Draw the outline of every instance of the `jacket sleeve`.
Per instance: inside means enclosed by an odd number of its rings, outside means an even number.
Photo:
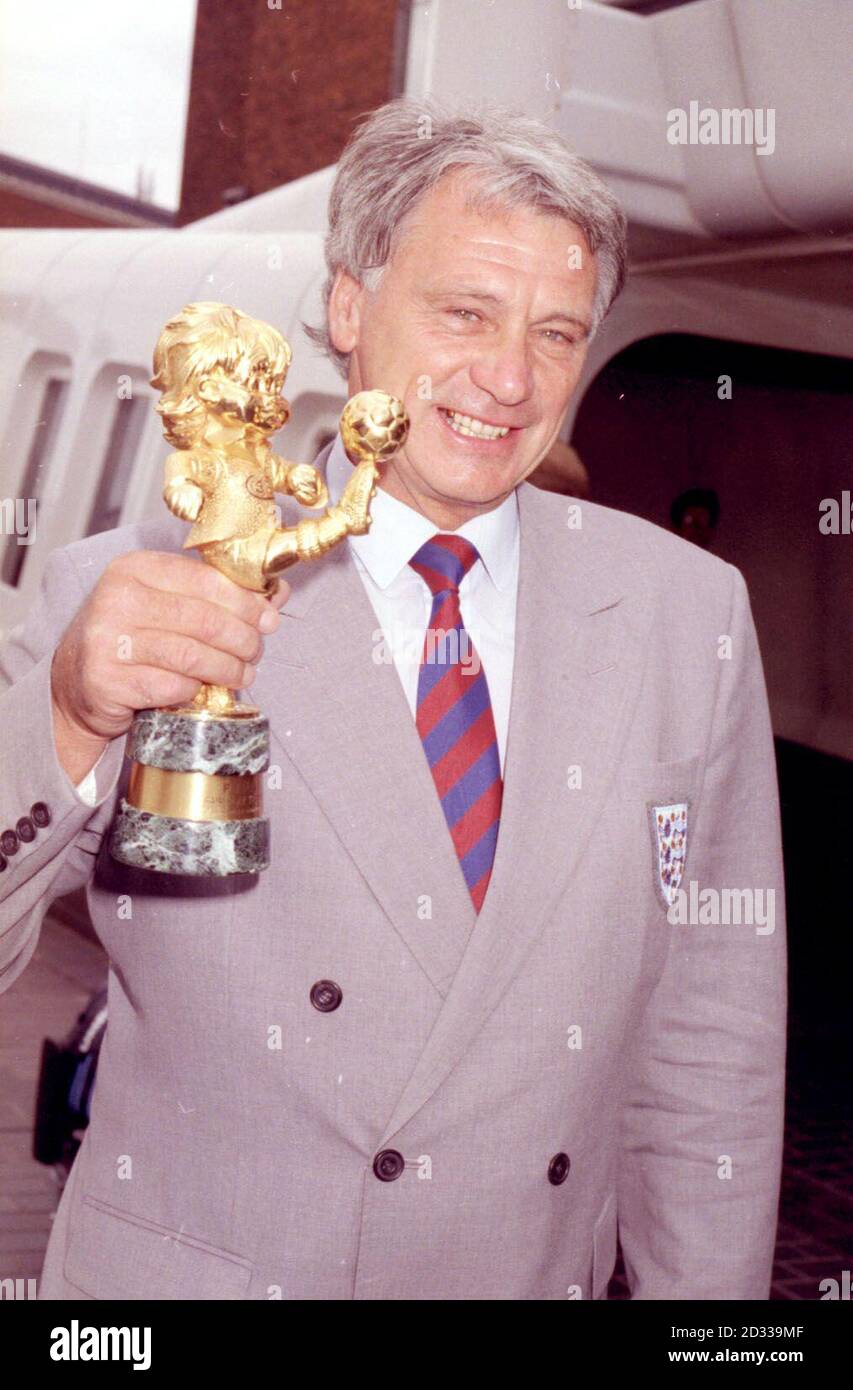
[[[670,934],[665,968],[643,1016],[624,1108],[617,1186],[619,1232],[632,1299],[768,1299],[774,1250],[783,1139],[786,989],[784,887],[774,750],[763,672],[746,586],[740,572],[732,568],[730,635],[731,659],[719,659],[715,634],[709,634],[709,678],[718,685],[702,783],[689,811],[683,889],[696,879],[698,890],[716,889],[725,921],[723,890],[752,889],[755,922],[736,924],[737,910],[728,911],[732,925],[662,924]]]
[[[29,841],[20,839],[13,853],[4,853],[6,864],[0,872],[0,992],[8,988],[23,971],[35,951],[44,913],[54,899],[85,884],[91,877],[100,843],[109,818],[109,800],[121,773],[126,735],[109,741],[93,771],[97,789],[94,807],[81,796],[59,761],[53,733],[50,676],[53,652],[86,594],[72,561],[63,549],[52,552],[45,567],[40,592],[25,622],[11,631],[0,651],[0,832],[14,829],[37,801],[46,805],[50,819]]]

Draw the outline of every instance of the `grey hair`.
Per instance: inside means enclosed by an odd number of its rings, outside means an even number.
[[[452,112],[433,98],[397,97],[364,116],[340,156],[329,202],[329,227],[324,245],[327,275],[322,291],[325,323],[318,328],[302,323],[307,335],[347,378],[350,355],[334,348],[328,329],[328,302],[337,271],[342,268],[369,291],[375,291],[407,219],[423,196],[451,169],[472,169],[476,177],[466,197],[468,207],[532,207],[563,216],[581,229],[591,251],[597,258],[597,281],[593,309],[592,333],[598,328],[624,284],[626,269],[626,218],[615,197],[588,164],[575,154],[556,130],[536,118],[493,104]]]

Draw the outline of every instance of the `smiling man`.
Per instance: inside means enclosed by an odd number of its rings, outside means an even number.
[[[409,440],[383,477],[383,489],[445,529],[452,529],[500,503],[536,467],[556,437],[582,369],[595,319],[596,264],[584,231],[564,216],[525,205],[506,207],[486,201],[474,170],[463,168],[446,175],[420,199],[398,232],[399,244],[376,290],[371,293],[348,271],[339,267],[330,295],[328,313],[331,336],[338,350],[352,352],[348,385],[352,392],[380,380],[403,400],[413,422]],[[611,235],[619,234],[618,213],[613,209]]]
[[[0,982],[11,985],[32,956],[46,903],[84,882],[94,925],[111,959],[108,1023],[89,1126],[54,1223],[40,1290],[43,1298],[587,1300],[605,1298],[620,1239],[634,1299],[760,1299],[768,1297],[781,1165],[786,959],[780,909],[767,935],[727,922],[684,922],[669,911],[689,887],[783,894],[773,747],[761,665],[744,581],[736,569],[638,518],[544,492],[525,481],[556,440],[589,345],[624,281],[625,221],[611,194],[549,126],[501,109],[461,114],[402,98],[369,115],[343,152],[330,201],[324,324],[309,331],[355,391],[378,387],[403,399],[412,429],[373,497],[372,524],[318,564],[289,569],[282,614],[180,552],[186,528],[167,518],[89,538],[51,556],[39,604],[0,654],[8,758],[1,785]],[[265,873],[206,883],[129,869],[109,858],[107,834],[126,780],[124,738],[135,708],[191,697],[201,679],[251,688],[272,726],[274,777],[267,795],[273,865]],[[315,461],[336,500],[352,470],[338,438]],[[138,656],[120,669],[111,647],[130,631]]]

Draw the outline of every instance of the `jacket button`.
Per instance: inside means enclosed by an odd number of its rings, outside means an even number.
[[[0,852],[0,872],[6,869],[8,861],[4,855]]]
[[[48,805],[42,801],[38,801],[31,806],[30,813],[30,817],[34,825],[39,828],[44,828],[50,823],[51,815]]]
[[[553,1156],[549,1164],[548,1171],[548,1179],[551,1184],[555,1185],[559,1185],[563,1183],[568,1175],[571,1165],[569,1156],[564,1152],[560,1152]]]
[[[0,849],[4,854],[9,855],[14,854],[17,850],[19,846],[18,837],[14,830],[6,829],[0,835]]]
[[[384,1182],[392,1182],[402,1174],[405,1165],[403,1157],[397,1150],[387,1149],[379,1152],[373,1160],[373,1170],[378,1179]]]
[[[327,980],[320,980],[313,985],[310,992],[310,1002],[319,1012],[328,1013],[337,1009],[341,1003],[343,997],[341,988],[333,981]]]
[[[23,816],[16,822],[16,832],[20,841],[28,843],[35,839],[36,832],[32,821],[29,817]]]

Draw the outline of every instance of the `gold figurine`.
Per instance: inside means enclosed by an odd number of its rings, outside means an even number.
[[[163,393],[157,407],[163,420],[165,437],[174,448],[165,465],[164,500],[175,515],[194,524],[183,544],[244,588],[272,594],[279,574],[301,559],[316,559],[348,535],[366,533],[380,469],[406,440],[409,421],[401,402],[381,390],[359,392],[347,402],[340,421],[341,438],[354,470],[338,502],[331,506],[323,477],[312,465],[293,463],[273,453],[268,439],[287,422],[291,409],[281,394],[292,357],[288,343],[275,329],[222,303],[189,304],[165,326],[155,349],[152,384]],[[208,877],[260,872],[270,865],[270,822],[263,817],[262,774],[269,765],[269,722],[256,707],[238,702],[229,687],[202,684],[190,704],[137,711],[132,724],[127,751],[131,764],[126,794],[120,797],[108,847],[118,862],[157,872]],[[291,526],[280,525],[274,501],[276,491],[322,513]]]
[[[348,401],[340,422],[341,435],[354,471],[338,502],[330,507],[325,481],[313,465],[290,462],[272,452],[268,439],[288,422],[290,407],[281,394],[292,357],[288,343],[273,327],[219,302],[187,304],[165,327],[155,348],[153,385],[163,393],[156,408],[163,418],[165,438],[176,448],[165,464],[164,500],[175,515],[193,524],[183,547],[197,547],[203,559],[246,588],[269,594],[275,590],[278,575],[298,560],[318,558],[349,534],[364,534],[370,527],[369,505],[379,476],[379,464],[391,458],[407,437],[408,419],[401,403],[383,391],[362,391]],[[237,703],[227,687],[203,685],[187,709],[237,717],[258,711]],[[278,525],[274,493],[292,494],[301,505],[324,512],[290,527]]]

